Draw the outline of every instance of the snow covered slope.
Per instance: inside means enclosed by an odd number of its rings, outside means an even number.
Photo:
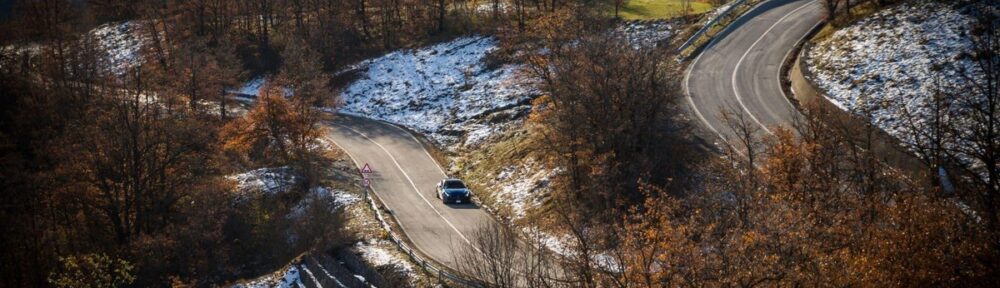
[[[529,210],[540,206],[544,196],[550,192],[549,183],[551,178],[562,170],[556,169],[548,169],[533,159],[529,158],[519,165],[512,165],[501,170],[497,176],[488,183],[488,187],[498,187],[491,192],[497,205],[510,208],[512,220],[519,220],[524,218]]]
[[[362,72],[360,78],[346,87],[341,95],[344,104],[340,111],[398,124],[423,133],[450,151],[460,147],[474,148],[515,123],[530,110],[529,101],[539,93],[535,81],[519,73],[520,65],[507,64],[493,70],[485,64],[485,57],[497,48],[498,41],[491,37],[463,37],[455,40],[413,50],[397,51],[356,65]],[[673,36],[673,22],[629,22],[614,31],[625,35],[627,40],[635,46],[649,46],[661,43]]]
[[[141,62],[141,50],[149,41],[144,32],[141,21],[126,21],[102,24],[83,35],[80,44],[92,43],[101,57],[100,62],[110,73],[121,76],[131,68],[138,66]],[[24,44],[8,46],[1,49],[16,54],[33,57],[41,57],[43,49],[52,48],[42,43],[24,43]]]
[[[130,69],[139,65],[141,60],[140,55],[141,50],[148,40],[143,31],[141,26],[143,22],[135,21],[124,21],[126,22],[107,23],[100,26],[89,32],[89,37],[94,40],[106,55],[104,60],[113,73],[117,75],[122,75]]]
[[[498,125],[492,125],[487,116],[494,114],[507,114],[505,118],[528,111],[527,101],[538,93],[531,82],[517,75],[518,65],[507,65],[494,70],[486,68],[483,61],[485,56],[496,48],[497,42],[493,37],[467,37],[415,50],[398,51],[365,62],[358,66],[366,70],[359,79],[347,87],[342,94],[344,105],[340,111],[399,124],[426,134],[440,145],[451,146],[460,143],[466,145],[473,144],[494,133]]]
[[[358,251],[365,261],[374,267],[387,266],[392,266],[394,267],[409,277],[416,277],[415,271],[412,265],[408,262],[404,256],[394,250],[395,246],[391,242],[384,240],[369,239],[366,241],[361,241],[356,243],[354,247],[355,251]]]
[[[974,20],[953,3],[942,3],[930,1],[912,1],[885,10],[836,32],[832,36],[821,41],[807,54],[807,64],[814,75],[812,80],[822,88],[833,103],[846,110],[863,115],[870,113],[872,122],[889,133],[905,142],[916,143],[908,128],[907,113],[920,120],[915,124],[919,127],[924,126],[923,119],[929,119],[930,107],[935,91],[953,91],[968,86],[969,82],[960,75],[959,71],[969,71],[975,77],[981,77],[981,73],[971,60],[972,44],[969,31]]]

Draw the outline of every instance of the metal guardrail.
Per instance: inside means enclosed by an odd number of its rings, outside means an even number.
[[[391,241],[396,245],[424,270],[437,277],[439,281],[447,280],[466,287],[483,287],[480,283],[475,281],[466,279],[460,276],[435,266],[433,260],[425,259],[417,253],[403,241],[403,239],[397,235],[383,215],[374,199],[370,190],[371,189],[365,188],[365,197],[370,208],[374,211],[379,222],[387,232]]]
[[[681,53],[692,45],[722,19],[727,17],[731,13],[739,6],[746,4],[750,0],[736,0],[735,2],[731,3],[727,9],[717,15],[696,32],[686,41],[677,49],[677,54]]]
[[[412,248],[407,245],[403,239],[395,231],[386,219],[375,200],[378,196],[375,194],[370,186],[364,184],[364,197],[369,206],[375,213],[377,219],[381,226],[388,234],[390,240],[397,245],[397,247],[408,255],[415,263],[419,264],[422,269],[436,276],[439,282],[446,280],[467,287],[480,288],[484,286],[479,282],[467,279],[441,268],[435,266],[435,261],[426,259],[420,255]],[[365,175],[362,166],[357,162],[355,158],[348,153],[358,170],[359,174]],[[336,145],[336,141],[329,140]],[[341,150],[346,151],[341,146]]]

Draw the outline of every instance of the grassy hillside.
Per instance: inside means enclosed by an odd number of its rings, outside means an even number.
[[[686,14],[685,11],[685,0],[628,0],[619,12],[619,15],[626,20],[642,20],[670,18],[687,14],[694,14],[703,13],[715,7],[709,3],[695,0],[690,0],[690,6]],[[614,13],[614,7],[609,5],[610,13]]]

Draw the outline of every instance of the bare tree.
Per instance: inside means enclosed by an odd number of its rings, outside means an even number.
[[[619,14],[620,10],[625,3],[627,1],[623,0],[613,0],[614,10],[614,17],[616,18],[620,18]]]
[[[471,235],[472,245],[462,245],[455,254],[456,261],[460,273],[468,278],[477,280],[480,285],[487,287],[549,287],[562,286],[566,281],[557,277],[560,265],[550,257],[540,233],[528,233],[528,238],[523,238],[512,226],[491,221],[480,224],[479,228]]]
[[[437,23],[438,21],[437,30],[439,32],[443,32],[445,29],[447,6],[446,0],[438,0],[437,3],[438,16]]]
[[[992,230],[1000,226],[1000,139],[1000,87],[1000,33],[998,25],[1000,21],[1000,1],[986,0],[978,3],[975,10],[977,20],[973,28],[973,38],[975,66],[983,73],[981,77],[975,76],[975,71],[961,70],[960,74],[971,85],[964,91],[959,91],[953,96],[960,105],[967,108],[968,117],[971,121],[959,127],[961,145],[955,152],[975,159],[983,167],[971,170],[969,174],[982,192],[975,196],[980,199],[984,210],[990,217],[989,222]]]
[[[756,161],[757,157],[760,152],[758,149],[761,144],[759,134],[762,130],[759,126],[755,124],[749,119],[745,113],[739,112],[731,112],[736,109],[722,109],[720,113],[729,129],[736,138],[731,140],[727,139],[723,143],[730,149],[727,149],[747,159],[747,169],[752,168],[756,165]],[[732,141],[737,142],[740,147],[736,147],[731,144]]]
[[[686,152],[682,135],[686,128],[672,117],[680,91],[676,67],[664,60],[666,51],[650,48],[635,48],[619,37],[586,37],[570,45],[557,40],[547,43],[550,52],[532,59],[532,74],[542,80],[542,88],[547,94],[536,102],[541,107],[531,119],[546,128],[540,133],[546,146],[551,148],[551,155],[567,172],[559,182],[566,185],[561,197],[583,204],[584,213],[594,213],[595,217],[610,220],[615,213],[643,200],[638,190],[638,182],[640,178],[660,183],[671,176],[679,179],[685,168],[683,158],[692,156]]]
[[[826,13],[826,17],[827,21],[832,21],[836,18],[839,7],[843,0],[820,0]]]
[[[492,222],[481,223],[479,228],[471,235],[472,245],[462,245],[460,253],[456,256],[460,271],[464,274],[475,278],[483,282],[484,286],[491,287],[514,287],[518,278],[515,271],[520,263],[516,260],[518,247],[518,237],[510,227],[500,225]]]
[[[937,174],[939,169],[954,169],[964,189],[958,189],[961,197],[973,204],[983,214],[989,216],[986,222],[993,230],[1000,226],[1000,139],[1000,78],[1000,33],[998,29],[998,3],[994,0],[985,0],[973,5],[978,9],[971,9],[976,19],[970,36],[973,44],[973,50],[970,56],[972,66],[958,65],[941,69],[942,74],[934,76],[937,89],[928,98],[925,111],[914,111],[901,103],[905,130],[911,135],[906,142],[916,150],[921,158],[933,168],[932,174]],[[958,87],[948,87],[940,85],[943,77],[954,77],[943,73],[955,71],[964,84]]]

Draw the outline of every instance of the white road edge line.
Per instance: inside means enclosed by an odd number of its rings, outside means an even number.
[[[689,65],[685,74],[684,80],[684,91],[685,97],[689,105],[694,111],[696,115],[702,122],[706,126],[713,132],[718,135],[721,140],[726,141],[726,137],[721,134],[714,126],[710,124],[697,107],[697,105],[693,102],[693,98],[691,96],[689,86],[691,72],[696,65],[700,59],[704,52],[698,54],[691,64]],[[705,46],[710,47],[719,39],[717,37]]]
[[[347,154],[358,170],[362,170],[362,166],[360,164],[352,154],[332,138],[327,136],[326,139],[330,141],[335,145],[342,151]],[[409,234],[405,227],[402,223],[397,222],[401,229],[404,235],[406,235],[409,239]],[[378,194],[377,190],[371,186],[367,188],[370,189],[377,194]]]
[[[753,43],[748,48],[738,61],[733,71],[731,78],[732,89],[741,108],[760,126],[769,134],[774,135],[774,133],[763,124],[759,120],[747,107],[743,101],[737,88],[737,76],[740,68],[746,57],[760,41],[761,41],[775,28],[782,22],[802,9],[807,7],[812,2],[807,2],[782,17],[775,22]]]
[[[318,267],[321,271],[322,272],[331,279],[333,279],[338,286],[343,288],[347,288],[342,282],[331,274],[330,274],[326,268],[322,266],[322,264],[317,261],[316,262],[316,263]]]
[[[426,155],[430,159],[435,163],[435,165],[444,177],[448,177],[448,175],[442,167],[443,167],[429,152],[423,145],[421,141],[412,133],[408,130],[402,128],[396,125],[390,123],[389,126],[399,130],[410,136],[418,145],[421,145],[421,149]]]
[[[341,124],[331,123],[333,125],[342,127],[353,132],[354,133],[359,135],[376,145],[393,161],[395,165],[408,181],[416,194],[442,219],[446,222],[446,224],[456,232],[466,243],[475,248],[475,246],[471,244],[471,241],[460,231],[437,209],[421,194],[418,188],[396,159],[384,146],[370,138],[363,133]],[[343,149],[338,143],[339,147],[347,153],[347,150]],[[358,163],[354,160],[356,167]],[[336,143],[336,140],[330,139],[331,140]],[[351,156],[352,160],[355,158]],[[373,192],[374,188],[372,188]]]
[[[789,99],[787,93],[785,93],[784,89],[780,89],[780,91],[791,108],[794,111],[798,109]],[[794,46],[788,50],[783,58],[782,64],[787,61],[791,54],[791,52],[795,50],[795,46]],[[779,66],[777,73],[777,80],[780,88],[782,86],[781,79],[782,70]],[[796,46],[804,41],[804,39],[811,33],[807,33],[802,35],[796,43]],[[813,31],[817,27],[823,23],[823,21],[819,21],[811,27],[808,31]],[[796,94],[793,86],[789,86],[793,95]],[[795,65],[794,63],[791,65]]]
[[[362,169],[361,165],[351,153],[345,149],[331,137],[323,137],[330,141],[339,148],[347,154],[351,160],[355,165],[358,170]],[[404,235],[408,238],[410,238],[409,233],[406,228],[402,223],[397,221],[397,223],[400,227]],[[371,189],[374,193],[378,194],[378,192],[372,185],[367,189]],[[471,246],[481,253],[481,252],[477,247],[470,245]],[[408,249],[420,249],[417,247],[412,247]],[[450,237],[448,241],[451,241]],[[425,252],[424,255],[428,255]],[[330,123],[334,126],[335,124]]]
[[[313,283],[317,284],[317,286],[321,286],[318,280],[308,268],[307,266],[303,264],[301,265],[297,265],[299,268],[301,270],[311,279]],[[301,278],[300,276],[300,280],[301,282]]]
[[[698,54],[689,66],[687,67],[683,81],[684,81],[684,91],[685,97],[689,105],[694,111],[697,117],[713,132],[723,141],[728,141],[726,137],[717,130],[714,126],[710,124],[697,107],[691,96],[689,86],[691,72],[705,52],[698,53]],[[721,40],[720,38],[713,38],[710,42],[705,45],[706,49],[713,46],[717,42]],[[746,12],[753,11],[766,3],[762,2],[751,8]],[[743,14],[736,21],[745,16],[746,13]],[[738,154],[742,155],[742,152],[736,151]],[[729,27],[725,28],[729,30]]]

